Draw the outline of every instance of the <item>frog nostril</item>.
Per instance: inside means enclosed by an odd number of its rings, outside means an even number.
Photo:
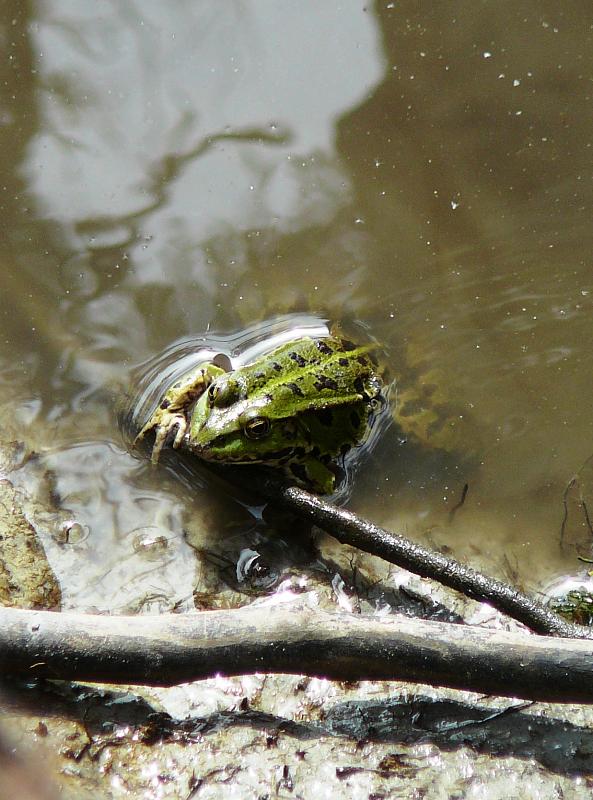
[[[212,383],[208,388],[207,392],[208,396],[209,405],[211,406],[215,405],[216,399],[219,393],[219,388],[216,383]]]

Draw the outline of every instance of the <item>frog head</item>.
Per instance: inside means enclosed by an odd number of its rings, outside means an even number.
[[[258,463],[281,464],[298,455],[304,456],[312,447],[311,439],[301,421],[296,406],[291,405],[285,391],[276,388],[274,395],[254,390],[239,373],[222,375],[213,382],[195,406],[190,422],[189,446],[197,455],[206,460],[234,463]]]
[[[262,464],[282,467],[294,482],[316,492],[324,494],[333,492],[336,474],[330,467],[333,455],[347,450],[361,432],[352,430],[354,422],[358,428],[366,426],[366,408],[360,403],[356,414],[350,404],[345,406],[329,398],[323,403],[304,403],[302,397],[295,398],[292,390],[286,386],[276,386],[273,395],[250,391],[242,377],[236,373],[223,376],[214,381],[195,406],[190,423],[188,447],[202,459],[227,464]]]

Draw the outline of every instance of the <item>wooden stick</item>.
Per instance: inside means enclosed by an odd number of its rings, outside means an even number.
[[[394,616],[381,619],[325,612],[308,607],[301,602],[259,605],[231,611],[210,611],[193,614],[152,616],[105,616],[0,608],[0,669],[3,674],[71,680],[164,686],[220,675],[230,676],[256,672],[295,673],[347,681],[367,679],[410,681],[532,700],[587,703],[593,701],[593,641],[556,639]]]
[[[347,510],[338,508],[322,498],[296,487],[287,487],[271,476],[257,484],[259,490],[284,508],[311,522],[332,535],[339,541],[380,557],[415,574],[433,579],[474,599],[487,603],[538,633],[571,638],[590,638],[592,634],[589,628],[568,622],[543,604],[526,595],[508,584],[485,575],[451,558],[417,544],[401,535],[385,529]]]

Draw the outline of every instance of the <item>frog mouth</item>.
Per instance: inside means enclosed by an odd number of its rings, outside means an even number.
[[[288,463],[291,459],[295,457],[295,448],[291,447],[283,448],[275,451],[267,452],[261,454],[249,453],[234,454],[227,451],[217,450],[216,446],[211,444],[207,445],[201,445],[193,443],[189,443],[189,448],[194,455],[205,461],[226,463],[236,465],[260,464],[281,465]]]

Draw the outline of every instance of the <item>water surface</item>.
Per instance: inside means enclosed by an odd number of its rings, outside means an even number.
[[[362,321],[392,354],[394,375],[404,361],[437,383],[457,419],[453,440],[429,442],[425,451],[389,437],[362,475],[351,504],[375,519],[485,564],[532,589],[578,567],[573,552],[560,553],[564,486],[592,453],[593,415],[589,397],[591,366],[591,119],[592,35],[587,12],[579,5],[526,4],[501,14],[498,6],[460,2],[422,11],[407,3],[298,5],[268,2],[177,4],[174,12],[157,2],[104,7],[59,3],[4,5],[4,32],[9,54],[2,90],[3,229],[0,310],[1,397],[15,428],[43,453],[65,506],[85,518],[99,571],[112,569],[104,542],[130,540],[130,532],[154,524],[147,495],[178,508],[185,492],[125,453],[110,410],[111,396],[132,367],[183,336],[232,333],[277,314],[301,312]],[[576,537],[588,532],[577,501],[569,522]],[[463,509],[448,519],[467,482],[469,489]],[[180,543],[183,526],[171,523],[168,536]]]

